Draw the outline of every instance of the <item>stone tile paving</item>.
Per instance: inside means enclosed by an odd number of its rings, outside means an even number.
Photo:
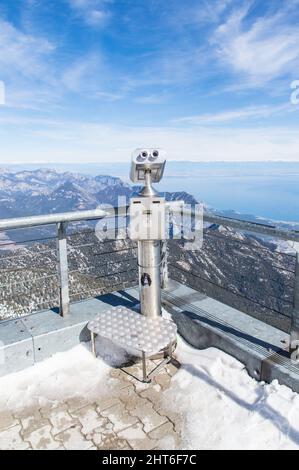
[[[33,408],[11,413],[0,413],[0,449],[40,449],[44,450],[59,449],[64,450],[75,449],[90,450],[97,449],[110,450],[119,449],[123,450],[136,449],[175,449],[180,448],[182,418],[178,412],[169,412],[164,409],[162,399],[163,391],[171,386],[171,377],[177,372],[177,365],[170,364],[164,367],[150,384],[145,384],[136,380],[133,376],[140,376],[140,366],[135,364],[123,369],[110,369],[110,380],[113,385],[108,393],[91,402],[86,397],[76,397],[68,399],[62,403],[38,409]],[[155,367],[155,361],[149,361],[149,367]]]

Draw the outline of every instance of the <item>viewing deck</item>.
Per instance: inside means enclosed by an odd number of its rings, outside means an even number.
[[[98,382],[97,392],[90,395],[88,390],[85,395],[78,395],[76,389],[70,394],[67,385],[61,384],[61,395],[47,401],[47,405],[40,405],[38,396],[34,405],[22,407],[15,407],[8,411],[0,411],[0,449],[69,450],[90,450],[95,449],[118,450],[141,449],[168,448],[172,449],[181,448],[181,429],[182,419],[179,413],[172,413],[162,405],[163,392],[170,387],[171,378],[177,371],[176,367],[170,364],[166,366],[154,380],[152,384],[143,384],[135,380],[132,376],[139,373],[137,365],[129,365],[122,370],[108,368],[104,376],[94,365],[94,372],[98,374]],[[149,361],[149,366],[153,368],[157,365],[154,361]],[[65,378],[75,383],[68,374]],[[80,380],[80,369],[77,376]],[[83,366],[86,365],[83,358]],[[85,372],[81,370],[82,376]]]
[[[171,281],[163,296],[165,315],[169,312],[178,325],[180,334],[193,348],[179,340],[174,362],[164,367],[149,385],[135,379],[141,374],[139,364],[124,356],[124,351],[114,348],[101,338],[97,339],[98,358],[93,357],[85,324],[108,306],[124,305],[131,307],[138,303],[138,289],[132,288],[72,304],[69,317],[65,319],[51,310],[36,313],[19,320],[10,320],[0,325],[1,337],[7,338],[5,347],[9,352],[9,365],[20,372],[0,376],[0,449],[110,449],[149,449],[242,448],[299,448],[299,410],[294,392],[277,385],[265,386],[249,378],[243,364],[252,377],[259,371],[259,380],[270,380],[278,376],[280,383],[291,383],[296,389],[299,377],[282,363],[275,368],[268,367],[274,356],[284,361],[283,342],[288,340],[288,335],[247,315],[230,308],[175,281]],[[148,367],[153,369],[160,360],[148,360]],[[224,433],[228,425],[231,433]],[[13,371],[2,370],[2,375]],[[21,328],[24,337],[20,341]],[[242,363],[230,357],[237,357]]]
[[[256,443],[247,439],[237,424],[246,418],[250,426],[268,427],[275,447],[278,443],[275,429],[279,431],[279,440],[288,448],[299,448],[298,416],[295,392],[299,392],[299,372],[295,341],[299,338],[299,305],[298,234],[250,223],[205,215],[204,247],[196,252],[188,252],[175,240],[168,240],[161,269],[163,311],[177,324],[179,335],[175,362],[166,366],[149,386],[135,379],[139,365],[119,351],[120,357],[113,357],[117,349],[109,352],[109,344],[99,337],[97,349],[101,352],[96,360],[92,355],[87,323],[110,306],[136,307],[139,302],[136,251],[136,246],[126,239],[102,241],[95,236],[92,221],[108,216],[103,210],[82,213],[62,214],[1,222],[0,227],[9,235],[11,230],[43,228],[43,237],[29,236],[22,242],[16,234],[12,241],[4,242],[0,253],[2,289],[0,334],[0,448],[23,448],[146,449],[157,448],[182,449],[194,446],[224,448],[231,445],[221,433],[225,431],[217,421],[217,405],[224,417],[226,412],[218,401],[220,395],[229,400],[228,412],[234,417],[237,436],[236,448],[256,447]],[[293,243],[294,253],[279,253],[268,237],[280,237]],[[239,233],[214,230],[216,223],[244,233],[257,232],[263,239],[241,237]],[[202,433],[195,421],[205,419],[205,432],[213,422],[217,432]],[[89,221],[87,225],[72,227],[68,233],[66,224],[78,223],[82,218]],[[290,403],[290,415],[286,418],[282,402]],[[202,406],[206,399],[213,400],[205,405],[211,411],[207,417]],[[270,400],[273,393],[280,404],[277,409]],[[52,224],[57,225],[56,235],[48,231]],[[155,360],[148,359],[149,369],[156,366]],[[120,370],[125,358],[128,362],[126,367]],[[276,383],[290,387],[285,389]]]
[[[258,380],[269,382],[276,378],[281,383],[287,385],[295,391],[299,392],[299,367],[290,361],[288,352],[290,339],[289,334],[209,297],[176,281],[169,281],[169,286],[163,292],[162,303],[178,326],[179,334],[192,346],[199,349],[215,347],[220,349],[244,363],[249,374]],[[65,351],[82,342],[91,340],[86,327],[87,323],[110,306],[125,306],[131,308],[138,304],[138,288],[136,287],[77,302],[70,305],[70,315],[65,319],[52,310],[41,311],[17,320],[11,320],[0,323],[0,340],[3,344],[2,352],[6,359],[0,367],[0,374],[3,375],[23,369],[49,357],[58,352]]]

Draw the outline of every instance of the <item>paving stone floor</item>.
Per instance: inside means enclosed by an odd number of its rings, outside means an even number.
[[[111,369],[110,376],[113,385],[109,391],[100,396],[96,400],[90,401],[84,397],[76,397],[42,408],[32,408],[13,413],[0,413],[0,449],[41,449],[45,450],[58,449],[64,450],[75,449],[93,450],[100,449],[110,450],[117,449],[127,450],[132,449],[176,449],[181,448],[181,432],[182,418],[178,412],[167,412],[163,406],[163,392],[171,386],[171,378],[179,368],[177,363],[166,365],[159,374],[153,380],[151,384],[144,384],[131,376],[140,376],[140,367],[135,364],[123,369]],[[154,367],[157,361],[149,361],[149,367]]]

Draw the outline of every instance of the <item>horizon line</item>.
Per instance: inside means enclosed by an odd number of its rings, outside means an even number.
[[[77,165],[81,166],[96,165],[107,164],[111,165],[120,164],[130,164],[130,158],[126,161],[112,161],[88,162],[84,163],[76,162],[58,162],[54,161],[42,162],[34,162],[36,161],[28,162],[0,162],[0,167],[5,165],[10,166],[40,165],[44,166],[49,165],[57,165],[61,166],[64,165],[73,166]],[[256,163],[254,164],[263,163],[299,163],[299,159],[297,160],[269,160],[271,159],[263,160],[200,160],[202,161],[194,160],[175,160],[169,159],[166,163],[195,163],[199,164],[206,163],[214,164],[219,163],[236,163],[249,164]]]

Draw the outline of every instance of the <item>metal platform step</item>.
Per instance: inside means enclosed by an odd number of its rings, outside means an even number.
[[[251,376],[257,380],[264,381],[269,383],[276,378],[280,383],[288,386],[299,393],[299,366],[291,362],[288,351],[289,335],[282,331],[250,316],[238,310],[228,306],[176,281],[170,280],[168,289],[164,290],[162,296],[163,305],[171,315],[178,327],[178,332],[189,344],[198,349],[205,349],[211,347],[219,348],[242,362]],[[129,291],[138,299],[138,290],[134,288]]]

